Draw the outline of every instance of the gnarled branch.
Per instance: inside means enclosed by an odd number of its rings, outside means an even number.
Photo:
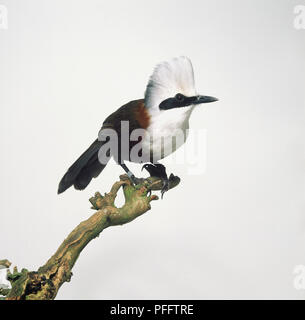
[[[7,300],[50,300],[55,298],[58,291],[62,284],[70,281],[72,274],[72,269],[79,255],[89,242],[98,236],[106,228],[112,226],[125,224],[133,220],[151,209],[150,202],[159,198],[155,195],[151,195],[151,190],[162,190],[162,181],[158,178],[151,177],[143,180],[139,185],[133,186],[127,176],[120,176],[120,181],[115,182],[110,191],[103,196],[98,192],[90,200],[93,209],[97,210],[90,218],[80,223],[68,236],[60,246],[56,252],[46,263],[36,271],[29,271],[23,268],[20,273],[15,266],[13,273],[8,272],[8,279],[11,283],[12,289],[3,291],[1,294],[5,295]],[[114,203],[118,190],[123,187],[125,202],[121,208],[117,208]],[[169,187],[170,189],[178,185],[180,181],[179,177],[171,175],[169,179],[170,183]],[[0,264],[8,268],[11,263],[7,260],[0,260]]]

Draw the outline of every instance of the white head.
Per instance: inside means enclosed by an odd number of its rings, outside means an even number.
[[[142,142],[143,149],[149,155],[153,149],[154,159],[158,160],[170,154],[178,148],[184,143],[187,136],[187,131],[189,124],[189,118],[195,105],[202,103],[215,101],[218,99],[211,97],[198,95],[195,86],[193,69],[191,61],[186,57],[178,57],[157,65],[148,83],[145,94],[145,105],[150,115],[150,123],[148,129],[149,135]],[[163,152],[159,157],[155,159],[155,155],[163,148]]]
[[[155,67],[153,74],[151,76],[146,89],[145,96],[145,106],[153,112],[158,110],[166,110],[185,107],[191,107],[186,109],[192,109],[193,106],[197,104],[216,101],[216,98],[205,96],[199,96],[195,88],[194,74],[192,64],[189,58],[181,56],[159,64]]]

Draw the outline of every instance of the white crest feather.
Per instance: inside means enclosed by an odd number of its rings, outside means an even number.
[[[189,58],[182,56],[161,63],[156,66],[152,75],[151,76],[146,89],[145,96],[145,103],[146,107],[150,108],[154,108],[158,107],[160,103],[164,100],[174,96],[178,93],[182,93],[186,96],[193,96],[197,94],[195,89],[194,74],[192,64]]]

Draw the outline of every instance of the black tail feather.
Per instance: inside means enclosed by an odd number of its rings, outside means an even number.
[[[80,190],[81,190],[85,189],[92,179],[93,178],[97,177],[105,167],[107,165],[103,165],[97,160],[89,165],[86,165],[81,171],[76,178],[74,184],[75,189]]]
[[[63,192],[73,185],[77,190],[81,190],[85,189],[92,179],[93,177],[97,177],[105,167],[106,165],[101,164],[98,159],[98,153],[100,148],[104,142],[95,140],[92,144],[75,162],[68,170],[61,180],[59,184],[58,190],[58,194]]]

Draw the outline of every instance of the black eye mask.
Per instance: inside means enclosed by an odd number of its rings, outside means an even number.
[[[160,103],[159,108],[162,110],[166,110],[176,108],[184,107],[189,106],[196,103],[197,99],[197,97],[187,97],[182,94],[178,93],[175,97],[169,98],[165,100]]]
[[[165,100],[160,103],[159,108],[161,110],[167,110],[175,108],[186,107],[192,105],[207,103],[213,102],[218,100],[219,99],[213,97],[207,96],[202,96],[198,95],[198,96],[187,97],[180,93],[179,93],[174,96],[176,97],[169,98]]]

